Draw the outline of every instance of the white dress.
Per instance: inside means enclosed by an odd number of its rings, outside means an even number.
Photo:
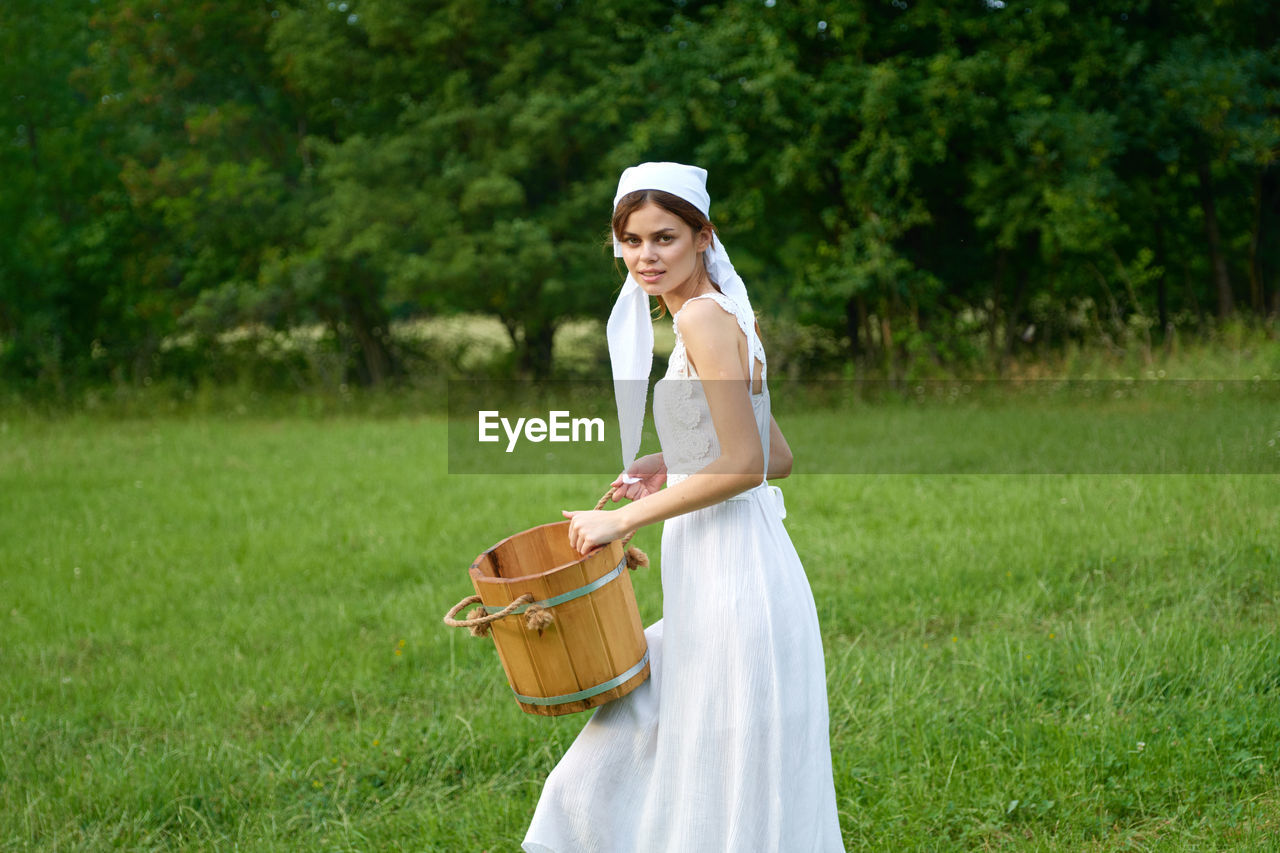
[[[629,695],[597,709],[547,780],[522,848],[528,853],[711,853],[715,851],[797,853],[842,851],[831,764],[824,660],[815,606],[805,572],[782,522],[781,492],[763,483],[727,501],[665,521],[660,549],[664,617],[646,630],[650,648],[651,678]],[[719,447],[702,387],[689,367],[676,314],[676,343],[665,375],[654,387],[654,415],[671,486],[717,457]],[[740,316],[731,300],[718,292],[705,294],[735,316],[761,366],[762,392],[751,396],[767,464],[771,416],[763,353],[752,318]]]

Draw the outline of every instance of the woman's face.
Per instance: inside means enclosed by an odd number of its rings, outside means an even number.
[[[704,231],[695,235],[692,228],[678,217],[651,201],[630,214],[619,236],[624,261],[630,273],[643,290],[652,297],[675,293],[690,296],[697,287],[702,264],[699,253],[707,248],[710,242],[710,235]]]

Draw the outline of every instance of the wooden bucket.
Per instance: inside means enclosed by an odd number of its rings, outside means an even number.
[[[648,650],[628,568],[623,540],[611,542],[582,557],[568,544],[568,520],[537,526],[503,540],[475,558],[469,573],[477,594],[461,601],[444,617],[447,625],[472,627],[483,623],[491,633],[510,685],[522,710],[536,715],[561,715],[593,708],[630,693],[649,676]],[[454,618],[463,608],[478,601],[487,615],[462,621]]]

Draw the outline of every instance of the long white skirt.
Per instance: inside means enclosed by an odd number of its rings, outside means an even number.
[[[842,850],[831,764],[824,660],[815,607],[807,579],[768,488],[763,485],[722,503],[665,521],[661,557],[665,617],[647,629],[651,666],[650,680],[628,695],[597,710],[548,778],[523,845],[525,853],[684,853],[772,851],[779,853],[829,853]]]

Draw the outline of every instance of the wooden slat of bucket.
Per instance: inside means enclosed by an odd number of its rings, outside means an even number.
[[[567,526],[559,524],[535,527],[519,538],[520,552],[518,574],[506,575],[511,578],[544,573],[551,568],[577,559],[578,555],[568,547]],[[550,537],[556,533],[556,539],[565,541],[553,543],[561,547],[554,547]]]
[[[491,624],[491,630],[510,683],[516,693],[534,696],[558,695],[573,692],[572,669],[567,650],[559,633],[544,632],[542,637],[526,627],[525,615],[509,616]],[[477,592],[487,606],[504,606],[525,593],[531,593],[536,600],[544,600],[552,595],[544,578],[535,576],[523,579],[509,579],[504,583],[476,583]],[[557,673],[568,673],[567,677],[557,677]]]
[[[514,688],[516,677],[513,673],[520,674],[519,682],[536,690],[541,689],[536,680],[535,665],[531,650],[527,646],[518,632],[525,631],[523,623],[515,618],[497,620],[489,626],[503,668]],[[496,577],[498,568],[494,565],[491,551],[479,556],[471,569],[473,585],[483,604],[490,606],[504,606],[524,593],[514,591],[506,584],[480,582],[484,577]]]
[[[544,533],[549,524],[513,535],[498,543],[478,558],[472,569],[473,584],[485,605],[500,607],[529,592],[537,601],[549,598],[548,587],[541,575],[557,564]],[[518,693],[529,695],[548,695],[555,685],[546,683],[538,668],[539,661],[545,659],[567,661],[567,653],[562,644],[533,644],[530,635],[536,638],[537,634],[526,629],[524,615],[515,615],[491,624],[491,629],[497,649],[512,688]],[[568,548],[567,523],[550,525],[560,527],[567,559],[571,559],[576,555]]]
[[[526,690],[516,688],[516,692],[526,695],[545,697],[570,694],[582,689],[577,677],[578,666],[574,658],[582,656],[575,649],[573,631],[566,633],[560,624],[564,609],[577,601],[553,607],[555,621],[540,634],[536,631],[526,630],[523,639],[534,663],[534,673],[540,689]],[[518,541],[522,562],[540,573],[541,592],[535,594],[538,601],[542,601],[578,588],[583,584],[571,582],[583,558],[568,543],[568,521],[539,526],[528,531]],[[556,714],[555,706],[531,705],[521,702],[523,708],[545,715]],[[557,565],[564,567],[552,572]]]
[[[612,626],[604,635],[609,639],[609,652],[614,664],[614,674],[624,672],[644,655],[646,645],[633,587],[629,573],[601,591],[599,595],[592,597],[592,604],[599,622]],[[599,696],[594,700],[596,704],[602,704],[627,694],[648,677],[648,666],[627,682]]]
[[[579,689],[593,687],[617,676],[634,666],[644,655],[646,647],[629,571],[624,569],[623,574],[605,586],[578,600],[557,606],[557,624],[563,623]],[[622,559],[623,550],[620,543],[614,543],[573,568],[580,571],[561,570],[551,583],[558,593],[586,584],[613,570]],[[528,712],[546,714],[564,714],[596,707],[630,692],[647,678],[649,670],[646,665],[643,670],[619,686],[590,698],[553,706],[538,706],[520,703]],[[584,637],[592,637],[590,644],[578,642]]]
[[[567,653],[568,672],[559,669],[563,659],[537,655],[540,679],[544,685],[567,684],[568,688],[544,695],[564,695],[578,692],[608,681],[635,663],[634,659],[618,668],[607,642],[610,626],[600,620],[593,600],[608,593],[627,579],[620,577],[586,596],[554,607],[555,620],[538,642],[550,640],[553,633],[560,638]],[[597,551],[586,559],[565,567],[547,576],[547,585],[551,596],[567,593],[586,585],[612,571],[621,559],[621,547],[615,544]],[[558,706],[538,706],[521,703],[524,708],[534,713],[565,713],[601,704],[598,696],[572,703],[567,710]]]

